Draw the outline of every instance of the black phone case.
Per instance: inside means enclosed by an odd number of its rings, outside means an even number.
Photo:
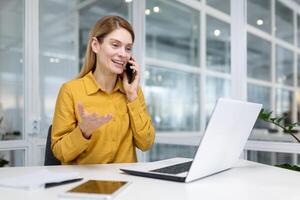
[[[131,83],[132,83],[135,77],[135,73],[133,69],[130,68],[131,64],[129,63],[127,63],[126,66],[126,71],[125,69],[127,76],[129,85]]]

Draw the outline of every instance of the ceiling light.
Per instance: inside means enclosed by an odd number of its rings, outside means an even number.
[[[59,63],[60,61],[60,59],[59,58],[55,58],[51,57],[49,60],[50,63]]]
[[[263,25],[263,20],[262,19],[258,19],[256,22],[258,26],[259,24],[259,26]]]
[[[157,13],[161,10],[160,9],[158,6],[154,6],[156,7],[153,7],[153,11],[156,13]]]
[[[150,15],[151,11],[150,9],[146,9],[145,12],[146,15]]]
[[[132,0],[125,0],[126,3],[128,3],[132,2]]]
[[[214,34],[216,37],[220,36],[221,32],[219,29],[215,29],[214,32]]]

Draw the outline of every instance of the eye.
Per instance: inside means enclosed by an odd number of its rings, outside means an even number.
[[[112,43],[112,47],[115,48],[119,47],[119,44],[115,43]]]
[[[126,47],[126,51],[129,52],[131,52],[132,51],[132,47]]]

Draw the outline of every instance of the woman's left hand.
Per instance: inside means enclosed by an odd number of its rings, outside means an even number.
[[[130,102],[134,101],[137,97],[138,95],[138,91],[140,79],[140,67],[138,63],[136,63],[135,59],[131,58],[128,62],[131,64],[131,68],[135,70],[135,77],[133,81],[129,84],[128,82],[128,78],[125,70],[124,68],[123,77],[123,82],[124,90],[125,90],[128,101]]]

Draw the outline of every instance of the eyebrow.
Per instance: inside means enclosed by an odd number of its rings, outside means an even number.
[[[111,40],[110,38],[110,41],[122,43],[122,42],[117,39],[112,38]],[[128,45],[133,45],[133,43],[127,43],[129,44],[125,44]]]

